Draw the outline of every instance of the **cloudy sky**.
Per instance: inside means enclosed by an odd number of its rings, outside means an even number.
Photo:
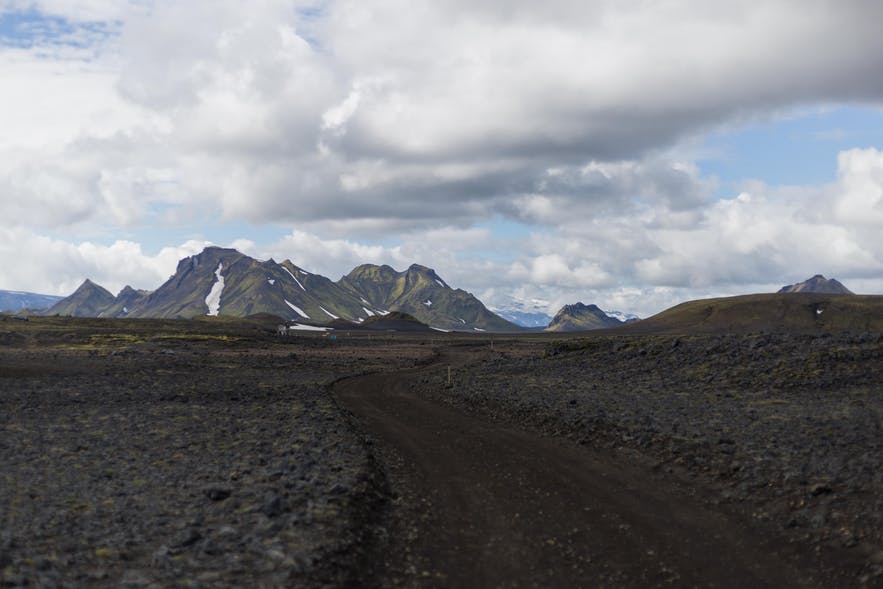
[[[300,266],[336,279],[360,262],[387,263],[400,270],[415,262],[434,267],[450,284],[472,291],[492,307],[520,301],[547,311],[578,300],[645,316],[691,298],[770,291],[819,273],[838,278],[859,293],[883,293],[883,34],[883,4],[876,0],[777,0],[721,3],[704,0],[444,0],[0,0],[0,289],[67,295],[87,276],[115,291],[126,284],[153,290],[173,272],[178,259],[210,244],[233,246],[257,258],[290,259]]]

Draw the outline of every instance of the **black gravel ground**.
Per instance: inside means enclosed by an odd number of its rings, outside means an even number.
[[[883,334],[862,333],[833,335],[661,336],[601,336],[548,343],[497,341],[491,357],[454,370],[451,387],[443,370],[416,383],[415,390],[470,412],[591,445],[619,450],[624,460],[649,460],[658,470],[695,480],[702,500],[744,513],[787,541],[798,543],[806,550],[841,563],[848,562],[857,585],[883,585]]]
[[[0,579],[0,585],[52,587],[273,587],[282,586],[315,587],[357,584],[372,545],[371,535],[381,513],[384,483],[369,452],[327,390],[327,384],[342,375],[406,365],[429,351],[364,341],[351,344],[308,339],[252,341],[215,335],[150,338],[126,333],[96,337],[74,334],[33,345],[0,345]]]
[[[0,584],[13,587],[358,586],[368,579],[383,539],[389,499],[384,470],[375,462],[370,448],[329,392],[329,384],[342,376],[416,366],[451,342],[439,335],[426,342],[387,334],[329,340],[307,336],[286,340],[220,324],[74,323],[0,325]],[[743,516],[820,559],[846,567],[856,586],[883,586],[883,334],[855,333],[830,335],[597,336],[577,339],[505,338],[475,348],[475,361],[454,369],[450,386],[445,366],[413,373],[412,391],[476,415],[603,448],[625,460],[651,464],[657,472],[687,481],[699,500]]]

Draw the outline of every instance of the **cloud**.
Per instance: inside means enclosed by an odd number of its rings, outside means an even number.
[[[64,160],[79,153],[91,178],[145,177],[138,167],[167,169],[185,198],[171,204],[261,223],[375,219],[470,224],[499,213],[532,219],[545,202],[561,210],[590,201],[607,209],[628,206],[634,198],[665,198],[670,209],[695,207],[710,191],[697,190],[694,170],[660,167],[660,152],[709,129],[749,118],[768,118],[808,103],[881,99],[883,42],[873,25],[883,8],[867,1],[818,3],[815,10],[801,10],[791,1],[768,2],[762,7],[709,5],[703,2],[645,3],[616,2],[464,5],[423,1],[382,0],[369,5],[342,0],[320,5],[273,0],[250,3],[247,12],[234,0],[133,3],[48,0],[31,4],[46,14],[84,21],[120,22],[119,34],[102,48],[99,59],[63,65],[39,57],[39,48],[23,54],[16,79],[33,79],[13,100],[4,96],[1,110],[24,118],[9,148],[42,136],[52,140],[55,157]],[[64,91],[49,93],[54,102],[75,91],[74,114],[40,122],[45,113],[67,113],[66,104],[27,104],[49,78],[38,71],[61,66]],[[159,188],[116,202],[114,219],[136,220],[145,216],[144,200],[164,203],[169,196]],[[19,173],[32,175],[39,152],[21,163]],[[123,146],[116,137],[121,132],[131,139]],[[851,41],[819,43],[820,38]],[[101,190],[92,184],[99,205]]]
[[[883,152],[873,149],[843,151],[839,157],[839,178],[828,186],[771,187],[758,182],[748,183],[740,194],[732,198],[707,201],[689,212],[698,218],[684,225],[680,213],[660,204],[642,214],[615,214],[585,222],[578,218],[567,221],[565,213],[555,213],[556,228],[539,231],[524,243],[519,258],[510,265],[509,277],[527,280],[534,285],[533,296],[543,292],[553,300],[563,292],[575,300],[581,291],[592,293],[600,299],[610,299],[618,287],[643,294],[631,298],[631,309],[647,313],[678,296],[686,298],[750,292],[769,292],[819,273],[863,285],[864,292],[883,292],[883,180]],[[624,295],[616,295],[615,302],[628,300]]]
[[[0,229],[0,259],[15,260],[15,265],[7,263],[0,265],[0,288],[29,291],[62,296],[70,295],[86,278],[90,278],[115,294],[127,284],[139,289],[154,290],[173,273],[179,259],[200,251],[209,243],[197,241],[189,241],[178,246],[163,248],[153,256],[144,253],[140,245],[131,241],[119,240],[107,245],[86,241],[74,243],[20,229]]]
[[[31,10],[98,33],[66,46],[41,33],[32,45],[0,47],[0,76],[13,81],[0,97],[0,211],[6,260],[18,241],[71,265],[44,264],[51,280],[21,272],[23,281],[57,292],[88,272],[117,285],[139,276],[107,261],[115,256],[144,266],[154,279],[168,268],[132,241],[97,247],[81,237],[147,228],[160,217],[168,222],[219,219],[297,228],[281,241],[269,244],[246,234],[241,245],[333,276],[365,261],[404,267],[415,261],[435,266],[451,283],[505,297],[495,283],[549,303],[593,297],[644,311],[682,295],[727,292],[798,280],[821,271],[874,284],[881,268],[883,157],[876,149],[842,152],[838,180],[829,186],[777,187],[754,182],[719,200],[717,179],[703,175],[681,147],[712,130],[783,117],[808,105],[882,102],[883,38],[877,32],[883,5],[865,0],[815,2],[812,11],[790,0],[725,4],[688,0],[652,4],[636,0],[443,2],[394,0],[317,2],[206,0],[36,0],[4,3],[5,12]],[[523,223],[533,234],[510,242],[476,226],[497,218]],[[498,252],[486,261],[475,252]]]
[[[136,0],[129,1],[125,0],[4,0],[4,4],[0,9],[0,13],[33,10],[43,14],[58,17],[75,22],[96,22],[111,21],[124,18],[141,3]]]

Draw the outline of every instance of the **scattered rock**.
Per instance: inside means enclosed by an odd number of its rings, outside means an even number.
[[[228,498],[232,494],[233,490],[232,486],[221,484],[213,484],[204,486],[201,492],[212,501],[221,501]]]

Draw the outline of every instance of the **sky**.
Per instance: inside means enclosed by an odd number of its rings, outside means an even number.
[[[883,4],[875,0],[777,0],[721,3],[704,0],[485,0],[250,0],[0,0],[0,288],[67,296],[87,277],[115,292],[125,285],[154,290],[174,272],[177,261],[210,245],[230,246],[259,259],[286,260],[335,280],[360,263],[388,264],[401,271],[414,262],[435,268],[450,285],[471,291],[492,308],[518,307],[547,312],[576,301],[647,316],[688,299],[774,291],[819,273],[839,280],[859,294],[883,294],[883,34]]]

